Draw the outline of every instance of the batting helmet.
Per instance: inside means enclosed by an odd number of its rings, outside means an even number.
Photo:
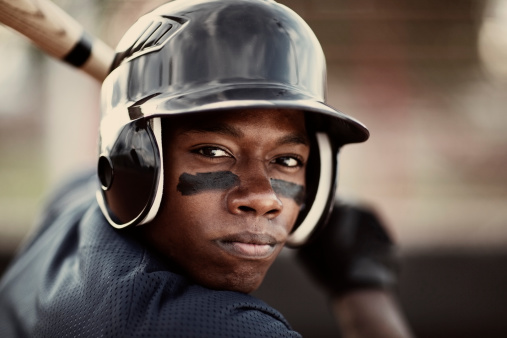
[[[143,224],[152,220],[158,212],[162,196],[164,175],[160,119],[181,114],[203,113],[210,114],[229,109],[246,108],[263,108],[296,109],[304,112],[312,131],[313,143],[307,176],[307,194],[304,208],[301,212],[288,242],[294,246],[304,243],[315,227],[326,220],[333,202],[337,177],[337,157],[340,147],[345,144],[365,141],[370,134],[363,125],[326,104],[326,64],[321,46],[309,26],[292,10],[271,0],[178,0],[164,5],[139,19],[127,32],[118,45],[112,70],[102,86],[102,117],[100,127],[100,156],[98,162],[98,175],[100,182],[97,198],[102,211],[111,225],[117,228]]]

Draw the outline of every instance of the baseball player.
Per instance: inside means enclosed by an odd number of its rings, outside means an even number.
[[[369,133],[361,123],[326,104],[326,66],[322,49],[308,25],[295,12],[271,0],[179,0],[165,4],[140,18],[120,40],[110,74],[103,83],[98,165],[94,175],[83,175],[63,185],[54,194],[37,229],[23,247],[0,283],[0,336],[5,337],[286,337],[300,336],[277,310],[248,294],[258,288],[271,264],[284,246],[295,247],[302,263],[327,290],[345,337],[409,337],[409,333],[389,290],[396,284],[396,267],[392,241],[373,212],[335,201],[338,152],[346,144],[366,141]]]

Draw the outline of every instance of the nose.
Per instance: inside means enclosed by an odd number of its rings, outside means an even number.
[[[265,171],[250,167],[246,169],[244,173],[239,175],[240,179],[240,185],[234,188],[227,196],[227,205],[230,213],[241,215],[245,215],[249,214],[257,216],[263,216],[272,219],[276,218],[282,211],[283,207],[282,203],[275,193],[271,185],[269,177]]]

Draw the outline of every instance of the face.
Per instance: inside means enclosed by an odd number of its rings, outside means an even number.
[[[189,276],[199,283],[210,288],[232,290],[248,293],[256,289],[262,281],[268,269],[282,248],[296,220],[304,197],[305,181],[305,168],[309,153],[309,144],[306,133],[303,114],[295,111],[261,110],[235,110],[219,114],[215,113],[200,117],[183,117],[167,119],[164,126],[164,195],[160,211],[152,223],[140,227],[150,244],[166,258],[175,263]]]

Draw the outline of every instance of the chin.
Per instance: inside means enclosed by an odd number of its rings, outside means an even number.
[[[249,272],[243,272],[239,273],[231,273],[227,274],[219,273],[210,274],[205,276],[197,276],[196,281],[200,284],[206,287],[217,290],[221,290],[234,291],[248,294],[258,289],[263,281],[267,271],[257,272],[259,271]]]
[[[257,290],[260,286],[262,284],[263,278],[261,280],[255,281],[244,282],[244,281],[227,285],[220,289],[225,290],[234,291],[243,293],[248,294]]]
[[[234,291],[245,293],[247,294],[253,292],[259,288],[262,283],[264,276],[263,277],[258,279],[254,281],[242,282],[232,286],[231,290]]]

